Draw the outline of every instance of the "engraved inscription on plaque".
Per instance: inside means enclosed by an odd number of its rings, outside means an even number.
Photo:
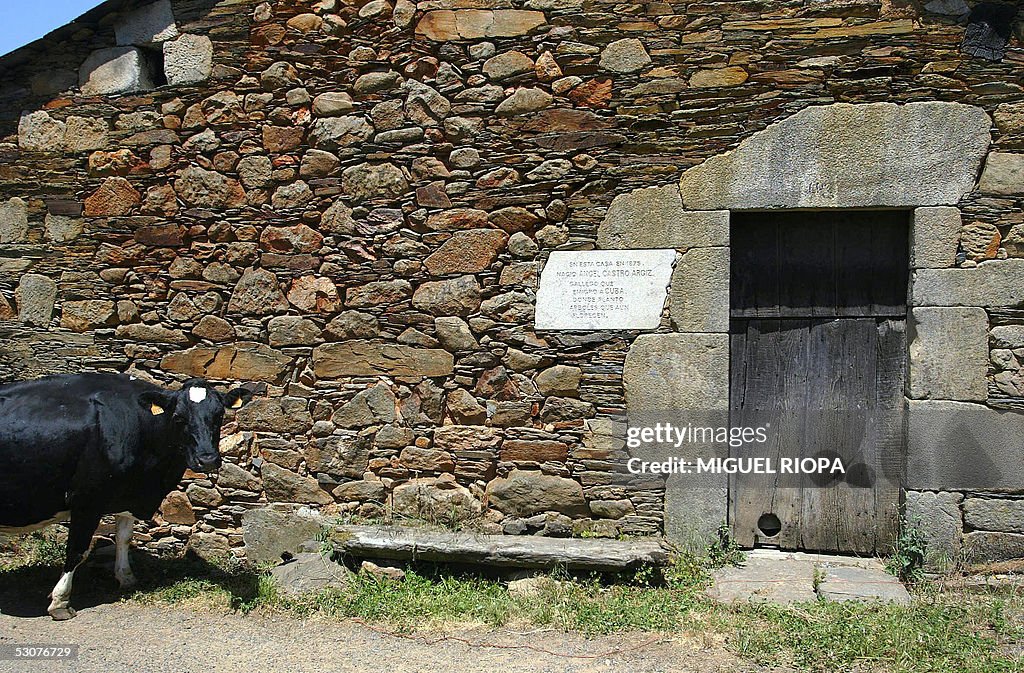
[[[542,272],[537,299],[536,328],[556,330],[649,329],[658,327],[667,296],[676,252],[671,249],[640,250],[552,251]]]

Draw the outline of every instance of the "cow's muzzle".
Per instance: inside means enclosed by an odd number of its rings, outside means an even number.
[[[199,463],[200,471],[206,473],[217,472],[221,466],[222,462],[221,457],[207,460],[200,460]]]

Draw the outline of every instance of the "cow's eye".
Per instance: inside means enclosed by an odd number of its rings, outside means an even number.
[[[184,425],[186,421],[185,415],[180,413],[175,413],[173,416],[174,423],[180,425]]]

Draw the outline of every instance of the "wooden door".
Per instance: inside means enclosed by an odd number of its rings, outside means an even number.
[[[730,424],[734,427],[766,427],[767,442],[730,449],[732,458],[768,457],[776,473],[734,475],[730,481],[730,518],[735,537],[742,546],[765,544],[791,549],[869,554],[886,550],[895,533],[904,456],[904,396],[908,262],[908,226],[905,212],[734,213],[732,227]],[[783,459],[799,461],[806,458],[840,459],[846,473],[782,473]]]

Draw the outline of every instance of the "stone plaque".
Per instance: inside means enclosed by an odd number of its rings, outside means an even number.
[[[561,251],[552,252],[542,272],[537,299],[536,328],[557,330],[652,329],[658,327],[667,296],[676,254],[674,249]]]

